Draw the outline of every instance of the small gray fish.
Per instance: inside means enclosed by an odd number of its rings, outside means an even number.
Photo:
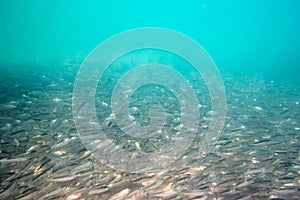
[[[20,157],[20,158],[6,159],[2,159],[1,158],[0,163],[12,163],[23,162],[29,160],[25,157]]]

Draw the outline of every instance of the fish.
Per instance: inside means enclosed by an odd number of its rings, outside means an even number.
[[[89,195],[98,195],[102,193],[106,192],[110,189],[106,188],[101,188],[99,189],[93,189],[89,191]]]
[[[48,179],[48,181],[53,182],[59,183],[64,182],[68,182],[73,180],[77,177],[74,175],[73,176],[69,176],[65,177],[54,178]]]
[[[6,159],[6,158],[0,160],[1,165],[3,163],[14,163],[27,161],[29,159],[26,157],[21,157],[19,158]]]
[[[68,138],[61,142],[52,146],[51,149],[57,149],[69,144],[74,141],[75,141],[79,139],[76,137],[70,137],[72,138]]]
[[[274,84],[268,84],[258,77],[250,79],[223,77],[227,90],[227,115],[221,136],[210,146],[214,149],[199,156],[199,150],[210,128],[211,117],[215,112],[211,107],[209,92],[205,84],[199,83],[199,74],[192,73],[190,82],[195,89],[199,102],[196,106],[200,113],[197,130],[181,125],[185,118],[194,117],[189,113],[182,113],[177,96],[166,88],[158,86],[140,88],[135,91],[130,88],[125,88],[125,95],[133,93],[129,100],[129,118],[142,125],[152,125],[149,116],[149,109],[153,103],[162,105],[166,111],[166,123],[149,138],[135,138],[125,133],[133,128],[132,124],[128,124],[124,131],[119,128],[116,117],[111,107],[111,90],[121,74],[114,74],[100,80],[95,96],[95,109],[99,124],[106,136],[82,134],[75,127],[72,110],[72,92],[76,71],[69,62],[68,66],[58,66],[65,71],[51,69],[52,64],[43,64],[43,69],[49,68],[49,74],[37,70],[23,81],[18,81],[18,89],[13,81],[1,80],[4,89],[1,89],[0,123],[0,199],[172,199],[277,199],[299,199],[300,175],[299,142],[299,103],[300,95],[295,88],[286,86],[281,88]],[[132,172],[122,172],[105,165],[106,158],[98,160],[94,155],[100,150],[106,151],[107,156],[121,149],[130,152],[133,159],[160,152],[167,142],[184,142],[184,136],[178,137],[184,130],[197,132],[190,146],[171,164],[158,169],[150,165]],[[80,118],[79,114],[86,108],[88,102],[82,102],[75,116]],[[86,119],[88,127],[98,123]],[[83,144],[80,139],[91,141]],[[81,64],[77,63],[77,70]]]
[[[109,200],[121,200],[126,199],[127,195],[130,193],[130,189],[127,188],[122,190],[121,191],[109,198]]]

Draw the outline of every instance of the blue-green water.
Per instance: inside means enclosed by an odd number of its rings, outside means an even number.
[[[219,68],[230,71],[238,70],[242,73],[262,73],[271,78],[274,77],[287,80],[298,80],[297,71],[300,61],[300,41],[299,37],[300,27],[299,1],[293,0],[286,2],[280,0],[268,1],[237,1],[233,0],[225,1],[175,1],[90,1],[86,2],[80,1],[5,1],[0,2],[0,27],[1,32],[0,43],[0,63],[16,63],[21,64],[29,62],[44,62],[84,57],[100,42],[112,35],[128,29],[151,26],[170,28],[184,33],[193,38],[206,48],[215,61]]]
[[[235,0],[145,1],[13,1],[2,0],[0,6],[0,199],[220,199],[300,199],[300,87],[299,83],[300,61],[300,1],[294,0],[239,1]],[[80,66],[89,66],[89,59],[83,62],[96,46],[111,36],[130,29],[145,27],[160,27],[174,30],[189,36],[204,47],[218,68],[223,85],[214,84],[217,93],[224,92],[226,105],[222,104],[223,97],[209,88],[211,83],[220,80],[212,72],[206,80],[185,60],[167,51],[154,49],[132,51],[114,61],[95,85],[95,91],[90,93],[88,84],[98,77],[97,70],[89,71],[84,79],[80,75]],[[138,66],[143,70],[143,64],[163,64],[180,73],[191,87],[186,87],[179,78],[167,73],[169,68],[143,73],[124,82],[129,83],[151,79],[149,74],[153,73],[154,83],[133,89],[119,80]],[[81,101],[76,108],[78,83],[84,84],[86,93],[80,93]],[[155,124],[148,137],[142,134],[145,129],[136,129],[137,125],[145,127]],[[223,125],[219,137],[214,138],[219,124]],[[172,82],[173,89],[156,83]],[[153,109],[154,105],[161,105],[166,116],[161,111]],[[94,131],[97,123],[105,134]],[[165,117],[163,126],[153,123]],[[95,112],[95,120],[88,112],[91,107]],[[126,119],[124,128],[117,117]],[[219,116],[223,108],[227,117]],[[91,95],[93,101],[85,102]],[[191,101],[194,95],[198,102]],[[128,104],[123,105],[124,96]],[[119,153],[119,149],[124,150],[125,154]],[[187,143],[186,138],[191,139],[191,143]],[[212,148],[208,152],[206,144]],[[200,52],[188,52],[195,55]],[[195,135],[190,134],[196,129]]]

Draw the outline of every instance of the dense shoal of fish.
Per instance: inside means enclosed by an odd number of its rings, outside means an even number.
[[[82,143],[75,127],[72,112],[72,91],[78,65],[74,63],[64,63],[63,65],[54,67],[48,64],[38,67],[22,76],[12,73],[1,80],[0,111],[0,199],[162,199],[300,199],[300,88],[289,84],[281,84],[258,77],[232,77],[224,72],[223,79],[226,87],[227,105],[227,114],[223,133],[215,143],[214,150],[203,157],[199,157],[198,150],[203,138],[203,134],[209,125],[210,101],[205,84],[194,83],[193,87],[199,97],[201,117],[199,123],[199,131],[191,145],[178,161],[182,164],[172,164],[164,170],[135,173],[121,172],[108,167],[93,157],[91,152]],[[180,125],[179,105],[172,93],[157,86],[138,91],[132,99],[130,111],[139,122],[147,124],[148,117],[147,110],[152,101],[163,102],[168,114],[167,124],[164,130],[165,134],[146,139],[135,139],[119,130],[111,114],[109,101],[113,84],[108,84],[109,81],[114,82],[116,77],[111,76],[99,82],[108,85],[96,94],[96,111],[102,128],[113,141],[129,151],[143,151],[150,153],[162,147],[166,139],[173,136]],[[155,94],[161,97],[156,98]]]

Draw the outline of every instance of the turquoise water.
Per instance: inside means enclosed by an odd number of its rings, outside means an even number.
[[[300,67],[300,1],[294,0],[239,1],[235,0],[139,1],[30,1],[2,0],[0,7],[0,199],[296,199],[300,198]],[[220,78],[213,69],[206,77],[201,76],[191,62],[167,51],[150,48],[128,52],[112,62],[99,79],[98,63],[100,67],[103,61],[93,60],[90,52],[100,43],[114,35],[127,30],[145,27],[157,27],[170,29],[183,33],[198,42],[209,54],[220,72]],[[129,85],[149,80],[153,82],[134,88]],[[175,44],[181,44],[185,51],[188,44],[175,40]],[[114,47],[117,52],[123,50],[121,44]],[[91,71],[80,71],[84,67],[90,67]],[[103,132],[99,131],[95,124],[99,124]],[[187,52],[194,56],[200,52]],[[109,58],[105,51],[102,58]],[[148,62],[155,70],[147,67]],[[129,75],[136,71],[136,76]]]
[[[129,29],[142,27],[155,26],[173,29],[181,32],[193,38],[203,46],[213,58],[219,68],[229,71],[239,71],[243,73],[263,73],[270,79],[274,77],[286,80],[298,80],[300,41],[299,37],[300,27],[299,1],[295,0],[284,2],[280,0],[270,1],[237,1],[233,0],[227,1],[189,1],[185,2],[177,1],[91,1],[87,2],[79,1],[1,1],[1,13],[0,22],[1,28],[0,47],[0,63],[23,64],[29,62],[44,62],[84,57],[99,43],[110,36]]]

